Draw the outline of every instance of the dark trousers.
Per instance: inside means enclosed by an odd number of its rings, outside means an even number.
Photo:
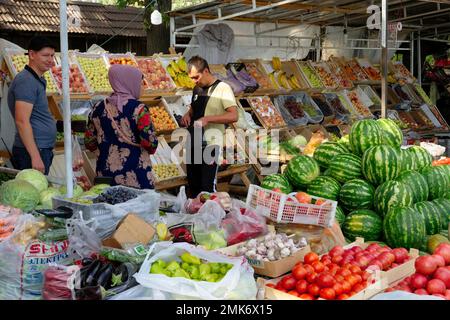
[[[32,168],[32,164],[30,155],[25,148],[19,147],[14,146],[12,152],[12,157],[11,161],[15,169],[19,170],[28,169]],[[40,148],[39,151],[40,155],[45,167],[45,172],[43,173],[47,176],[50,169],[54,155],[53,152],[53,148]]]
[[[207,154],[211,154],[214,160],[206,159],[206,162],[202,155],[201,159],[201,163],[194,163],[194,149],[186,149],[191,151],[191,158],[189,162],[189,158],[186,166],[187,172],[188,186],[189,194],[188,192],[189,198],[196,198],[201,191],[213,193],[211,192],[216,192],[218,164],[219,146],[203,146],[201,149],[203,154],[206,148]]]

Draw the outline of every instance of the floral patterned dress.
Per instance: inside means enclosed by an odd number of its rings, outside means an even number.
[[[154,181],[150,159],[150,154],[155,153],[158,143],[157,137],[152,124],[148,107],[136,100],[129,100],[121,112],[114,106],[103,101],[96,105],[89,116],[87,131],[85,133],[85,145],[87,149],[97,154],[97,158],[96,171],[98,176],[113,178],[113,185],[123,185],[135,188],[144,189],[154,189]]]

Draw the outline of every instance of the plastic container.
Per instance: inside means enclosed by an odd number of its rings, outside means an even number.
[[[269,219],[275,222],[308,224],[311,225],[316,225],[324,227],[331,227],[334,222],[337,202],[332,200],[326,200],[325,204],[319,205],[300,203],[296,201],[294,196],[271,191],[252,184],[251,184],[249,188],[246,202],[246,206],[255,210],[259,210]],[[313,199],[319,199],[319,197],[310,196]]]

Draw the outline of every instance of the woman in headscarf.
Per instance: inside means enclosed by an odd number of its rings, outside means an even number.
[[[111,65],[108,75],[113,92],[110,96],[96,105],[89,116],[88,128],[85,134],[85,145],[87,149],[98,154],[96,169],[97,175],[101,177],[109,177],[113,179],[112,185],[122,185],[142,189],[154,189],[154,182],[149,154],[155,153],[158,144],[148,107],[138,100],[142,92],[143,76],[140,70],[132,66],[120,65]]]

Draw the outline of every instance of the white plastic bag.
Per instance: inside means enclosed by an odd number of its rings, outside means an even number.
[[[161,291],[156,289],[147,288],[141,285],[136,286],[131,288],[118,294],[111,297],[107,300],[171,300],[171,294],[166,292]]]
[[[81,219],[68,219],[66,222],[66,227],[68,235],[69,245],[69,256],[74,260],[90,257],[94,253],[99,253],[102,245],[100,237],[95,230],[95,221],[92,219],[88,221]]]
[[[138,283],[145,287],[171,293],[173,299],[191,299],[224,300],[238,299],[245,300],[254,300],[256,297],[257,289],[255,281],[253,277],[254,272],[244,257],[229,257],[219,253],[210,251],[184,243],[158,242],[153,245],[150,249],[147,256],[138,273],[134,275]],[[160,274],[150,274],[149,271],[153,262],[159,259],[166,261],[170,261],[175,260],[180,261],[180,257],[184,252],[188,252],[202,259],[210,262],[229,263],[234,265],[220,282],[212,282],[198,281],[179,277],[173,278]]]
[[[217,228],[219,227],[222,220],[226,214],[222,207],[216,202],[211,200],[207,200],[196,214],[176,213],[167,213],[165,220],[168,227],[175,225],[186,223],[191,223],[196,225],[201,224],[204,229]]]
[[[112,210],[113,216],[117,218],[117,223],[127,214],[131,212],[136,214],[146,221],[150,223],[155,222],[159,220],[159,210],[160,200],[161,196],[156,191],[152,190],[146,190],[145,194],[142,194],[135,198],[120,204],[112,205],[106,205]]]

